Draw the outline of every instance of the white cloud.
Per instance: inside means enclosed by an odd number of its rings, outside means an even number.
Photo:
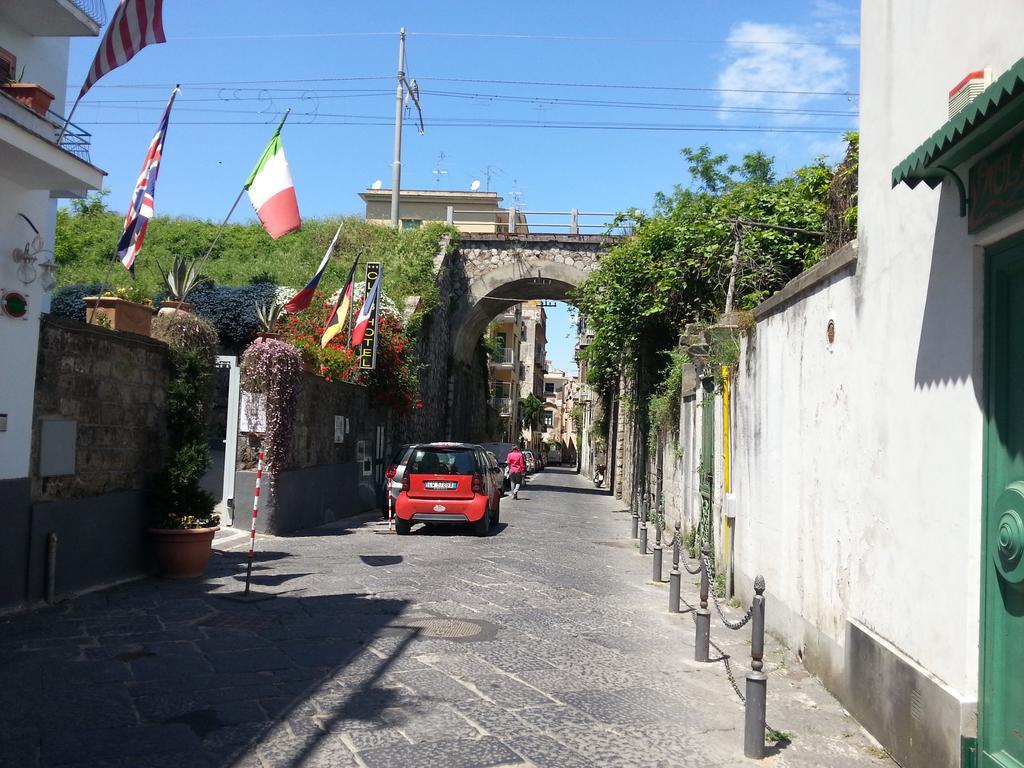
[[[797,27],[743,21],[732,30],[727,40],[726,65],[717,78],[717,87],[725,90],[720,96],[720,105],[727,107],[766,107],[786,109],[801,109],[827,97],[807,95],[812,92],[834,92],[848,90],[849,64],[846,58],[824,46],[815,44]],[[771,122],[795,123],[794,116],[779,116]],[[736,117],[737,113],[721,112],[723,118]]]

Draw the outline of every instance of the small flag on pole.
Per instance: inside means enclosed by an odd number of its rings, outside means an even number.
[[[324,349],[338,333],[342,332],[349,319],[351,310],[354,285],[354,277],[359,261],[359,257],[357,257],[350,270],[346,284],[339,293],[335,306],[329,318],[321,340],[321,345]]]
[[[295,314],[307,308],[312,301],[316,288],[326,269],[342,228],[343,222],[338,228],[315,274],[305,287],[301,290],[283,306],[283,310],[290,314]]]
[[[352,337],[352,346],[357,347],[362,344],[372,317],[375,315],[376,303],[381,281],[379,274],[373,282],[372,288],[367,294],[362,307],[354,323]]]
[[[127,62],[147,45],[166,42],[162,19],[163,0],[121,0],[111,19],[78,97],[78,101],[104,75]]]
[[[244,186],[248,192],[250,200],[263,226],[273,240],[300,228],[301,223],[294,186],[281,141],[280,133],[287,115],[282,120]]]
[[[141,252],[149,221],[154,214],[154,200],[155,190],[163,147],[166,136],[171,108],[179,90],[177,86],[172,92],[155,135],[152,140],[134,189],[121,236],[117,248],[118,257],[125,268],[134,274],[134,264]]]

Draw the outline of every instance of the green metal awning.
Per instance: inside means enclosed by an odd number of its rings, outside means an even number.
[[[959,165],[987,148],[993,141],[1024,120],[1024,59],[1021,59],[980,94],[966,107],[948,121],[904,160],[892,170],[892,187],[903,182],[912,188],[923,182],[934,188]]]

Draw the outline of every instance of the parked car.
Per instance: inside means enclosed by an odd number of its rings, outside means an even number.
[[[537,471],[538,468],[536,459],[532,451],[525,450],[522,451],[526,465],[526,471],[527,475],[532,474]]]
[[[476,535],[487,536],[491,526],[499,521],[502,492],[501,472],[496,460],[492,462],[480,445],[464,443],[441,442],[416,445],[409,455],[402,479],[402,489],[396,502],[396,534],[407,535],[414,523],[473,524]]]
[[[407,460],[416,444],[406,444],[399,447],[393,455],[386,469],[384,483],[385,503],[392,510],[402,489],[402,478],[404,474]]]
[[[506,492],[511,489],[509,474],[507,467],[507,456],[510,450],[514,447],[514,443],[506,443],[484,443],[480,445],[485,451],[489,451],[494,454],[504,478],[503,484],[503,488]]]
[[[562,449],[560,445],[556,444],[552,444],[548,448],[547,458],[548,464],[555,466],[561,466],[562,462]]]

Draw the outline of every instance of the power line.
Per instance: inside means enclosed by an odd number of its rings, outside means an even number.
[[[678,91],[725,93],[774,94],[816,96],[831,96],[854,97],[860,94],[848,91],[818,91],[767,89],[737,89],[702,87],[616,84],[581,83],[573,82],[529,81],[427,76],[418,78],[423,81],[456,82],[513,85],[524,85],[554,87],[589,88]]]
[[[486,120],[449,118],[425,121],[425,127],[510,128],[638,131],[673,132],[746,133],[814,134],[839,135],[847,131],[850,127],[771,126],[729,126],[698,124],[688,125],[649,123],[576,122],[544,121],[490,121]],[[366,126],[391,125],[391,119],[382,117],[326,115],[320,114],[311,122],[294,122],[292,126],[308,126],[321,127],[343,125]],[[176,125],[212,126],[217,125],[233,126],[256,125],[266,125],[274,121],[262,120],[211,121],[197,120],[193,121],[175,121]],[[148,121],[116,121],[94,120],[90,121],[79,121],[79,126],[122,125],[146,125]]]
[[[856,98],[860,95],[855,91],[821,91],[770,89],[747,89],[637,84],[591,83],[489,79],[449,77],[427,75],[416,78],[420,83],[427,81],[547,87],[666,91],[709,93],[740,93],[744,94],[820,96]],[[260,90],[272,91],[297,89],[274,87],[287,83],[319,83],[382,80],[394,81],[394,75],[386,76],[333,77],[290,79],[188,82],[179,84],[184,88],[216,88],[225,89],[235,86],[261,86]],[[93,89],[108,88],[128,89],[137,88],[156,88],[165,89],[173,87],[175,83],[145,83],[141,84],[117,84],[113,85],[97,84]]]
[[[676,111],[716,112],[750,114],[846,117],[855,117],[858,113],[854,111],[805,109],[774,107],[747,107],[704,104],[677,104],[661,102],[642,102],[607,100],[575,99],[558,97],[516,96],[463,92],[425,91],[421,94],[434,96],[472,101],[482,100],[523,104]],[[344,92],[310,90],[296,91],[294,96],[277,96],[281,101],[320,100],[391,95],[389,90],[371,89],[348,89]],[[165,103],[164,99],[107,99],[90,102],[92,106],[102,107],[154,109],[162,108]],[[261,102],[276,99],[267,95],[241,96],[233,94],[231,96],[190,98],[179,97],[175,103],[215,103],[220,104],[253,101]]]

